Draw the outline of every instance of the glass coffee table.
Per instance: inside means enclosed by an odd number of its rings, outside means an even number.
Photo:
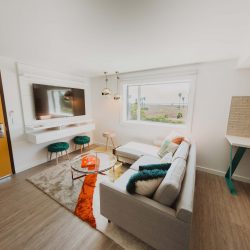
[[[74,158],[70,160],[71,172],[72,176],[72,180],[75,180],[86,176],[90,174],[100,174],[105,175],[105,172],[113,168],[113,171],[117,160],[117,159],[115,155],[103,152],[94,151],[90,151],[79,155]]]

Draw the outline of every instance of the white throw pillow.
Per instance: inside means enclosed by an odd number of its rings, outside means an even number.
[[[154,195],[153,194],[156,190],[164,178],[165,177],[161,177],[157,178],[148,180],[141,180],[136,182],[136,188],[135,192],[138,194],[150,197],[150,196]]]

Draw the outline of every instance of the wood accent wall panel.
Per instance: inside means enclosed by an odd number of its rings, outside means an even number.
[[[230,112],[228,122],[227,131],[227,135],[237,136],[244,137],[250,137],[250,96],[233,96],[231,102]]]

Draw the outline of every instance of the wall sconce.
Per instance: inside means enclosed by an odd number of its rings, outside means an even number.
[[[105,76],[105,87],[102,91],[102,95],[111,95],[111,90],[109,89],[107,84],[108,84],[107,72],[104,72]]]
[[[122,97],[119,95],[119,79],[120,81],[119,72],[118,71],[114,72],[116,73],[117,84],[116,89],[116,93],[114,95],[114,100],[118,100]]]

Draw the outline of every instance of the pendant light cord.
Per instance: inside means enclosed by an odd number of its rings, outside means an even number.
[[[107,88],[107,84],[108,80],[107,76],[107,72],[104,72],[106,79],[105,80],[106,84],[106,88]]]
[[[116,88],[117,91],[116,92],[118,93],[118,89],[119,79],[120,79],[118,74],[119,74],[118,70],[116,73],[117,78],[116,76],[117,80],[117,90]]]

